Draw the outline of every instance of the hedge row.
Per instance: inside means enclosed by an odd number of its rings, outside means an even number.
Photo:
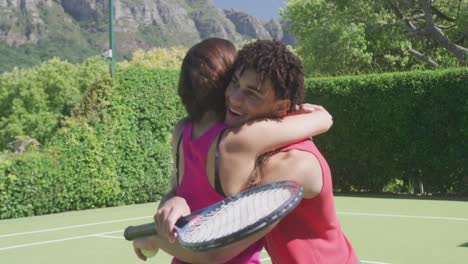
[[[95,83],[86,93],[80,106],[51,139],[48,144],[39,151],[30,151],[24,154],[8,154],[0,158],[0,219],[11,218],[74,210],[154,201],[167,191],[171,162],[170,136],[173,126],[184,114],[175,89],[178,78],[178,71],[159,71],[132,68],[117,74],[113,88],[110,80],[105,78]]]
[[[170,168],[170,136],[174,123],[185,114],[176,92],[178,71],[168,71],[130,68],[117,73],[113,86],[109,79],[104,78],[96,82],[86,93],[79,106],[43,148],[18,155],[13,153],[0,155],[0,219],[82,209],[154,201],[167,191]],[[452,69],[440,71],[401,73],[348,77],[313,79],[307,81],[307,101],[322,104],[334,115],[335,124],[328,134],[316,138],[318,144],[330,163],[334,176],[336,189],[344,191],[411,191],[422,182],[426,192],[445,193],[468,193],[467,183],[468,161],[468,69]]]
[[[317,138],[319,145],[327,157],[333,171],[336,187],[344,191],[364,191],[380,192],[384,190],[402,192],[457,193],[468,193],[468,69],[463,67],[455,69],[346,77],[311,79],[307,81],[307,97],[309,101],[325,105],[334,116],[334,125],[328,135]]]
[[[57,59],[50,60],[30,69],[17,69],[0,75],[0,151],[7,148],[7,143],[14,141],[16,136],[30,136],[45,145],[57,129],[65,116],[69,116],[72,110],[80,101],[86,89],[102,76],[108,72],[108,65],[103,58],[93,57],[80,64],[73,64]]]

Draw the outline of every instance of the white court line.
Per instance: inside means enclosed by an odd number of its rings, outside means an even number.
[[[94,236],[96,237],[109,238],[114,239],[118,239],[122,240],[125,238],[121,237],[113,236],[99,234],[97,235]]]
[[[369,216],[388,217],[391,218],[411,218],[424,219],[443,220],[463,221],[468,221],[468,218],[462,218],[446,217],[426,216],[419,216],[405,215],[385,214],[364,213],[363,213],[343,212],[338,212],[338,214],[346,215],[350,215]]]
[[[116,239],[122,239],[121,237],[109,236],[107,235],[121,232],[124,230],[114,230],[116,231],[111,231],[102,233],[92,234],[88,235],[71,237],[62,239],[52,240],[45,241],[32,243],[16,245],[2,248],[0,248],[0,251],[4,251],[7,250],[20,248],[32,246],[48,244],[55,243],[72,240],[87,238],[92,237],[100,237]],[[361,260],[361,263],[380,264],[392,264],[390,263],[380,262]],[[271,259],[268,257],[266,258],[260,259],[261,262]]]
[[[151,216],[144,216],[146,217],[141,217],[124,219],[107,221],[101,222],[91,223],[80,225],[67,226],[58,228],[40,230],[25,232],[0,235],[0,238],[7,237],[48,232],[62,230],[85,227],[105,224],[114,223],[151,218]],[[338,214],[347,215],[370,216],[384,217],[405,218],[433,219],[440,220],[468,221],[468,218],[439,217],[431,216],[420,216],[404,215],[382,214],[364,213],[342,212],[338,212]],[[60,242],[64,241],[84,238],[112,233],[123,232],[121,231],[112,231],[110,232],[93,234],[89,235],[66,238],[62,239],[45,241],[19,245],[1,248],[0,247],[0,251],[4,250],[37,245],[47,244],[56,242]],[[362,261],[364,263],[387,264],[382,262],[370,262]]]
[[[361,263],[365,263],[376,264],[392,264],[390,263],[382,262],[368,261],[364,260],[360,260]],[[271,259],[268,257],[266,258],[260,259],[261,262],[266,261]]]
[[[0,238],[17,236],[48,232],[77,228],[92,226],[105,224],[114,223],[150,218],[153,216],[146,216],[142,217],[130,218],[125,219],[115,220],[100,222],[69,226],[40,230],[24,232],[7,234],[3,235],[0,235]],[[342,212],[338,212],[338,214],[345,215],[370,216],[397,218],[406,218],[427,219],[440,220],[463,221],[468,221],[468,218],[441,217],[431,216],[424,216],[406,215],[386,214],[364,213]]]
[[[85,227],[114,223],[122,222],[145,219],[150,217],[152,216],[146,216],[144,217],[130,218],[124,219],[107,221],[101,222],[91,223],[79,225],[65,226],[66,227],[55,228],[40,230],[24,232],[7,234],[3,235],[0,235],[0,238],[17,236],[24,235],[34,234],[47,232],[54,231],[64,230],[69,229]]]
[[[55,243],[72,240],[80,239],[97,236],[100,235],[112,234],[114,233],[123,232],[123,230],[115,230],[117,231],[112,231],[101,233],[87,235],[71,237],[61,239],[44,241],[31,243],[17,245],[6,247],[0,248],[0,251],[4,251],[7,250],[20,248],[38,245],[41,245]]]

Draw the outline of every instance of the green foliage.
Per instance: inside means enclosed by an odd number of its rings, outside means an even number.
[[[344,15],[344,11],[339,9],[331,3],[322,0],[298,1],[293,1],[289,2],[287,7],[284,12],[284,18],[292,22],[290,28],[298,40],[298,52],[303,60],[306,72],[316,75],[329,74],[342,74],[347,73],[348,69],[354,68],[358,71],[370,63],[371,55],[366,49],[365,31],[362,23],[348,21]]]
[[[117,164],[117,175],[121,183],[121,188],[125,191],[120,199],[125,203],[145,202],[153,201],[166,192],[169,185],[168,180],[170,174],[171,144],[171,134],[176,121],[186,115],[182,107],[177,94],[178,71],[153,70],[147,69],[130,68],[117,76],[117,81],[114,87],[113,106],[111,110],[112,124],[106,129],[108,134],[108,148],[112,150],[112,154]]]
[[[3,43],[0,43],[0,54],[2,55],[2,59],[0,62],[0,73],[11,71],[16,67],[21,68],[30,67],[52,59],[56,57],[71,63],[81,63],[90,57],[95,56],[101,53],[98,48],[94,48],[80,40],[78,41],[70,40],[63,36],[50,36],[50,37],[39,41],[37,44],[26,44],[15,47],[11,47]]]
[[[176,40],[169,38],[165,37],[161,38],[164,34],[163,30],[158,26],[156,25],[154,26],[146,26],[142,28],[141,33],[142,34],[138,34],[137,38],[141,39],[143,41],[150,43],[155,46],[169,46],[172,44],[176,44],[177,42]]]
[[[291,0],[282,12],[283,18],[291,22],[291,31],[298,40],[297,49],[304,63],[306,71],[309,76],[331,76],[349,74],[374,73],[420,69],[430,69],[430,66],[409,52],[409,47],[420,52],[438,63],[442,68],[458,66],[459,64],[455,56],[428,37],[415,37],[409,33],[403,22],[390,7],[389,1],[352,1],[334,0],[330,1],[320,0]],[[433,1],[433,5],[454,20],[451,24],[437,16],[436,22],[448,26],[444,29],[444,33],[455,44],[464,45],[463,41],[466,37],[464,17],[466,12],[463,8],[458,8],[458,1],[441,0],[443,1]],[[420,5],[414,1],[398,1],[393,1],[405,16],[417,16],[420,12]],[[419,20],[419,24],[426,23]]]
[[[108,77],[96,82],[89,90],[79,108],[75,112],[75,117],[66,119],[63,125],[42,149],[30,151],[22,154],[6,154],[0,162],[0,199],[3,206],[0,206],[0,218],[8,218],[19,217],[106,206],[117,205],[120,192],[119,182],[112,170],[113,166],[112,160],[108,158],[104,144],[100,144],[99,126],[95,116],[102,116],[106,114],[105,108],[109,106],[110,94],[110,81]],[[81,71],[81,78],[92,76],[97,73]],[[100,115],[92,114],[87,110],[100,110]],[[91,95],[100,94],[100,98]],[[77,113],[82,113],[78,118]]]
[[[40,151],[30,151],[23,154],[8,153],[0,158],[0,218],[8,218],[108,206],[154,201],[167,191],[171,165],[171,133],[176,121],[185,115],[176,92],[179,71],[168,71],[131,68],[117,72],[113,85],[107,73],[97,80],[86,92],[78,107],[74,110],[72,116],[64,120],[62,126]]]
[[[14,20],[3,20],[3,25],[7,28],[6,32],[11,31],[12,35],[16,34],[27,39],[29,43],[21,44],[24,40],[17,43],[10,44],[0,43],[0,53],[3,57],[0,61],[0,73],[4,72],[11,71],[16,67],[30,67],[51,59],[57,57],[70,62],[75,63],[83,62],[86,58],[100,54],[99,49],[90,46],[83,35],[79,26],[72,21],[64,12],[64,10],[54,3],[47,6],[47,8],[39,6],[39,10],[31,17],[31,11],[24,7],[17,10],[7,10],[12,7],[7,7],[6,12],[13,11],[15,16]]]
[[[16,67],[21,68],[28,67],[32,65],[36,65],[40,63],[40,58],[41,57],[29,54],[21,48],[17,48],[15,49],[11,47],[4,43],[0,43],[0,53],[2,57],[0,64],[0,73],[13,70]]]
[[[251,38],[246,38],[244,39],[243,39],[235,43],[234,44],[237,50],[239,50],[243,48],[245,46],[249,44],[251,44],[257,41],[257,39]],[[288,47],[290,47],[289,45]]]
[[[426,192],[437,193],[468,193],[468,186],[465,181],[468,170],[468,112],[468,70],[464,68],[454,69],[346,77],[309,79],[307,83],[308,90],[307,100],[324,105],[334,116],[334,126],[327,136],[318,138],[320,147],[326,155],[333,171],[335,186],[342,190],[363,190],[379,192],[397,182],[397,178],[403,180],[407,190],[413,190],[419,182],[423,183]]]
[[[146,51],[139,49],[134,52],[130,61],[124,61],[119,63],[119,68],[138,67],[152,68],[165,69],[180,69],[183,59],[188,51],[186,48],[178,47],[174,47],[170,48],[155,48],[151,50]]]
[[[405,184],[403,180],[395,178],[393,178],[383,187],[382,191],[386,193],[408,193],[408,191],[405,187]]]
[[[56,57],[72,63],[81,63],[87,58],[101,54],[103,50],[102,43],[95,43],[103,36],[107,36],[107,29],[102,32],[102,27],[99,23],[91,29],[77,23],[73,20],[70,17],[59,4],[51,3],[50,5],[44,6],[39,6],[36,14],[40,17],[31,16],[30,10],[23,8],[14,11],[15,19],[2,21],[3,26],[14,34],[18,34],[27,38],[31,38],[29,43],[20,45],[15,44],[11,46],[5,43],[0,43],[0,53],[2,57],[0,61],[0,73],[11,71],[16,67],[31,67]],[[43,24],[38,22],[43,20]],[[9,10],[7,6],[7,15]]]
[[[186,115],[176,93],[179,71],[129,67],[118,72],[112,81],[107,74],[100,75],[93,68],[82,65],[86,70],[79,71],[83,83],[75,81],[80,90],[87,86],[85,79],[92,83],[70,117],[64,119],[61,126],[40,149],[32,148],[22,154],[4,153],[0,155],[0,219],[99,207],[155,201],[168,190],[171,165],[171,132],[176,121]],[[356,190],[402,192],[413,191],[423,182],[426,193],[468,193],[467,177],[468,121],[468,69],[455,69],[331,78],[307,79],[307,100],[326,106],[334,116],[335,124],[327,136],[317,138],[317,143],[327,158],[333,171],[335,187],[343,191]],[[76,76],[70,65],[59,61],[53,61],[65,69],[56,72],[52,66],[47,72],[36,70],[49,79],[57,78],[60,73]],[[64,110],[62,98],[71,98],[69,93],[56,89],[52,82],[47,85],[57,96],[50,105]],[[28,91],[26,98],[40,98],[47,92]],[[26,73],[16,70],[17,77]],[[6,79],[6,85],[16,78]]]
[[[11,72],[0,75],[0,150],[5,149],[7,143],[12,141],[17,136],[28,135],[42,143],[46,142],[59,125],[63,117],[67,116],[80,100],[86,88],[98,78],[103,75],[107,74],[107,65],[105,61],[96,57],[88,60],[79,65],[74,65],[57,59],[53,59],[31,69],[16,69]]]
[[[120,185],[115,173],[115,161],[111,155],[109,155],[107,147],[102,140],[103,136],[99,134],[99,126],[94,127],[72,119],[67,121],[66,127],[60,130],[49,146],[48,151],[53,152],[57,163],[56,167],[51,170],[61,177],[56,177],[54,185],[56,189],[56,196],[54,206],[59,211],[78,210],[99,207],[110,206],[119,204],[119,196],[121,192]]]
[[[56,212],[55,205],[55,194],[57,190],[55,186],[55,181],[58,175],[51,170],[56,165],[47,155],[35,153],[29,153],[22,155],[11,155],[4,159],[0,160],[0,219],[30,216],[45,213]]]

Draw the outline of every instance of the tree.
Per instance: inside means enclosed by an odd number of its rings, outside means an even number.
[[[55,58],[29,69],[20,69],[16,68],[11,72],[0,74],[0,151],[4,150],[13,139],[22,140],[30,136],[44,145],[60,125],[62,120],[69,115],[79,103],[86,89],[92,84],[107,74],[108,65],[102,58],[93,57],[78,65],[72,64]],[[12,147],[16,146],[13,142]]]
[[[392,11],[400,23],[399,24],[405,32],[416,37],[423,37],[431,40],[455,56],[461,66],[467,65],[467,55],[468,49],[462,46],[460,42],[465,42],[465,37],[468,33],[466,30],[466,21],[459,18],[466,19],[468,4],[462,0],[454,1],[437,1],[427,0],[399,1],[385,0],[385,2]],[[464,27],[465,32],[459,30]],[[459,38],[460,45],[456,43]],[[452,28],[456,32],[450,32]]]
[[[397,71],[438,67],[450,67],[467,65],[468,19],[468,5],[466,0],[377,0],[373,1],[363,0],[348,1],[344,0],[290,0],[282,13],[284,19],[289,20],[291,25],[290,30],[298,40],[298,52],[303,59],[307,73],[314,76],[323,75],[351,74],[373,72]]]

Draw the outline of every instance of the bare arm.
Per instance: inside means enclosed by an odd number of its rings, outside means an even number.
[[[287,116],[280,120],[274,120],[268,119],[252,121],[245,124],[239,128],[230,130],[223,139],[224,148],[229,152],[248,152],[257,157],[264,153],[268,152],[304,139],[324,133],[330,128],[333,122],[332,117],[323,107],[309,104],[305,104],[300,114],[295,114]]]
[[[175,196],[176,196],[176,189],[178,185],[177,180],[177,170],[175,162],[177,157],[176,158],[178,140],[182,134],[183,127],[187,124],[188,121],[187,118],[183,118],[177,122],[172,134],[172,140],[171,144],[172,148],[172,169],[170,178],[171,184],[171,190],[162,198],[160,202],[159,207],[160,209],[164,204],[165,202]]]
[[[171,182],[172,188],[171,188],[175,193],[175,190],[179,184],[177,181],[178,177],[176,176],[180,176],[179,180],[181,180],[182,174],[183,173],[178,172],[179,169],[184,170],[181,168],[177,168],[176,160],[177,160],[177,151],[178,144],[183,132],[184,127],[189,123],[189,122],[188,118],[183,118],[177,122],[172,134],[172,143],[171,141],[172,149],[172,165]],[[179,175],[176,174],[179,173]]]
[[[277,223],[275,223],[261,231],[231,245],[203,252],[194,252],[181,247],[177,241],[173,243],[170,242],[166,239],[158,235],[143,238],[135,240],[133,243],[135,253],[141,260],[146,260],[146,258],[141,251],[142,249],[151,250],[161,249],[171,255],[176,257],[180,260],[191,263],[205,263],[210,264],[223,263],[235,257],[256,241],[260,239],[274,228]]]
[[[263,168],[262,173],[261,184],[266,184],[277,181],[288,180],[292,180],[297,182],[304,188],[304,199],[309,199],[314,197],[322,191],[323,183],[323,174],[321,165],[317,157],[309,152],[297,150],[291,150],[287,152],[281,152],[271,156]]]
[[[172,140],[171,144],[172,148],[172,167],[170,179],[171,183],[171,190],[162,198],[160,203],[159,204],[159,208],[164,205],[165,202],[170,199],[176,195],[176,190],[178,185],[176,172],[177,174],[177,167],[176,169],[177,164],[175,164],[177,152],[177,144],[181,135],[182,135],[182,131],[184,127],[187,123],[188,122],[187,118],[182,118],[184,119],[179,120],[176,125],[173,131],[172,132]]]
[[[177,233],[171,228],[180,217],[190,214],[190,209],[184,198],[176,196],[176,191],[178,184],[177,179],[178,181],[177,172],[181,178],[183,174],[178,172],[177,164],[175,164],[177,157],[177,149],[179,140],[182,134],[183,129],[189,120],[185,118],[178,122],[173,132],[172,142],[173,165],[171,179],[172,186],[171,191],[164,196],[159,205],[158,210],[154,216],[157,231],[161,236],[166,237],[172,242],[177,238]],[[180,168],[181,172],[184,169]]]

